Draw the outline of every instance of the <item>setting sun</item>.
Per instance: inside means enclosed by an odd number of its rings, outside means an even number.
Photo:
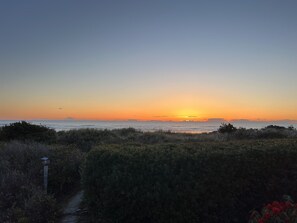
[[[26,4],[8,4],[1,14],[6,24],[1,36],[0,85],[0,119],[5,120],[37,119],[58,120],[69,118],[88,120],[122,120],[197,121],[218,118],[231,120],[236,119],[265,120],[297,120],[296,86],[297,80],[296,50],[295,11],[291,15],[291,9],[286,10],[276,7],[270,12],[265,6],[258,8],[251,17],[248,10],[244,13],[239,13],[243,6],[235,5],[236,10],[232,10],[224,4],[213,5],[196,2],[189,5],[178,3],[176,8],[170,4],[142,2],[127,4],[123,2],[113,3],[103,3],[99,2],[81,7],[79,3],[72,3],[70,8],[66,3],[48,3],[48,7],[39,4],[25,11]],[[54,10],[60,7],[66,10]]]
[[[200,120],[201,118],[200,116],[199,118],[199,113],[197,111],[190,109],[182,109],[178,111],[177,110],[175,117],[176,115],[176,119],[179,120],[185,121],[188,120]]]

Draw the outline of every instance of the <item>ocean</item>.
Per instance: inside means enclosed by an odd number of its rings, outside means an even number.
[[[178,122],[152,121],[103,121],[81,120],[25,120],[28,122],[34,124],[46,126],[53,129],[57,131],[65,131],[75,129],[91,128],[98,129],[106,129],[110,130],[115,129],[127,128],[131,127],[141,131],[147,132],[163,130],[161,131],[168,131],[180,133],[202,133],[216,131],[224,120],[206,121],[197,122],[191,121]],[[259,121],[238,120],[229,122],[236,127],[253,128],[257,129],[262,128],[269,125],[277,125],[286,127],[291,126],[297,128],[297,121],[292,121],[288,120],[282,121]],[[9,124],[20,120],[0,120],[0,126],[8,125]]]

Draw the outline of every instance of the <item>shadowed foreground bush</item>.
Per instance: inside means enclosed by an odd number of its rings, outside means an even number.
[[[36,143],[26,143],[14,141],[0,145],[0,222],[19,222],[24,223],[57,222],[58,208],[54,196],[58,197],[69,190],[75,184],[80,181],[79,166],[84,158],[83,154],[78,149],[64,146],[48,146]],[[49,181],[48,190],[50,195],[45,195],[43,188],[43,167],[40,158],[47,155],[51,161],[49,168]]]
[[[99,218],[106,222],[145,222],[149,223],[168,222],[174,223],[209,222],[247,222],[250,210],[272,200],[279,198],[284,194],[289,194],[297,198],[297,140],[266,140],[264,141],[243,141],[220,143],[205,143],[153,146],[130,146],[97,148],[91,151],[87,157],[83,178],[86,200],[94,222],[99,222]]]

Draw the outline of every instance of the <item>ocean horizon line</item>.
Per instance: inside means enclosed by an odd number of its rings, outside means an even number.
[[[174,122],[178,123],[189,122],[195,123],[216,122],[220,122],[224,123],[229,122],[290,122],[297,123],[297,120],[293,119],[274,119],[276,120],[270,119],[266,119],[268,120],[262,119],[231,119],[217,118],[202,120],[152,120],[132,119],[78,119],[72,118],[74,119],[0,119],[0,121],[9,122],[13,122],[28,121],[26,122],[35,121],[67,121],[71,122],[72,121],[76,122],[83,121],[106,122]]]

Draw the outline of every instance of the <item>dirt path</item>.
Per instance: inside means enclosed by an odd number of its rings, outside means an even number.
[[[63,223],[76,223],[77,221],[77,212],[79,208],[79,206],[82,200],[83,195],[83,191],[79,191],[72,197],[71,197],[66,206],[64,209],[63,214],[64,216],[60,222]]]

